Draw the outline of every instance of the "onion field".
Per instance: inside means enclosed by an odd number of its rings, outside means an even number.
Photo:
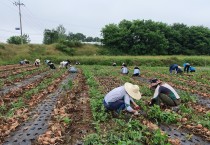
[[[7,145],[25,144],[40,145],[64,145],[68,144],[75,145],[141,145],[210,145],[210,68],[198,67],[194,73],[185,73],[181,75],[169,74],[168,67],[148,67],[144,66],[140,67],[141,74],[138,78],[132,76],[134,66],[128,66],[129,72],[128,76],[120,73],[121,66],[87,65],[77,65],[78,73],[70,73],[67,69],[63,68],[52,70],[46,66],[36,67],[32,65],[9,65],[7,66],[0,66],[0,144]],[[103,103],[104,96],[113,89],[124,84],[125,82],[129,82],[138,85],[142,94],[142,98],[135,102],[140,106],[139,115],[135,116],[123,110],[117,117],[111,112],[106,112]],[[153,95],[153,91],[148,88],[150,78],[157,78],[169,84],[176,89],[181,98],[181,104],[176,108],[171,108],[155,106],[151,107],[148,104]]]

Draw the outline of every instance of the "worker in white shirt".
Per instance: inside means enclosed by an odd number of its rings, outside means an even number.
[[[135,66],[137,67],[134,67],[134,71],[133,76],[139,76],[140,75],[140,71],[139,67]]]
[[[164,83],[158,79],[155,78],[150,80],[150,89],[155,90],[154,94],[149,104],[150,106],[155,105],[153,104],[160,105],[162,103],[167,106],[172,106],[170,107],[177,106],[181,103],[181,101],[180,96],[178,94],[173,87],[172,88],[169,84],[165,83]]]
[[[125,65],[121,67],[121,73],[124,74],[128,74],[129,72],[128,67],[127,69],[127,65]]]
[[[107,110],[114,111],[119,114],[121,111],[122,110],[126,109],[129,112],[133,113],[134,115],[138,115],[138,109],[140,109],[140,107],[135,103],[133,99],[139,100],[140,98],[141,100],[141,94],[137,85],[134,85],[130,83],[126,82],[123,86],[118,87],[110,91],[104,98],[103,103],[105,107]],[[132,108],[130,103],[132,103],[134,107],[135,108]]]

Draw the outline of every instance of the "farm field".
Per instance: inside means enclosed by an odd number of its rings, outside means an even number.
[[[210,70],[203,67],[197,68],[196,73],[192,73],[181,75],[170,75],[167,67],[140,67],[141,73],[141,77],[132,77],[134,67],[128,66],[130,73],[127,75],[120,74],[120,66],[84,65],[77,66],[79,73],[70,73],[65,69],[50,70],[47,66],[42,66],[38,68],[30,65],[18,66],[20,65],[9,65],[8,67],[0,66],[0,144],[31,144],[35,145],[46,144],[95,144],[107,144],[132,145],[136,144],[155,145],[153,144],[163,145],[170,144],[177,145],[181,144],[186,145],[206,145],[210,144]],[[126,82],[130,82],[139,86],[142,94],[142,100],[136,101],[140,108],[138,117],[123,111],[118,117],[110,112],[105,112],[102,102],[105,94],[114,88],[122,85]],[[153,93],[148,87],[150,78],[158,78],[168,83],[176,89],[180,96],[182,102],[179,108],[161,108],[157,106],[150,107],[147,105],[153,94]]]

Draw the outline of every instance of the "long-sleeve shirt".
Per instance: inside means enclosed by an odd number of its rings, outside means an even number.
[[[128,68],[126,67],[124,67],[121,69],[121,73],[126,74],[128,73]]]
[[[132,98],[128,95],[124,87],[125,86],[121,86],[119,87],[118,87],[114,89],[107,94],[106,95],[104,99],[107,104],[111,103],[109,102],[114,102],[118,100],[124,100],[124,101],[126,108],[127,111],[132,112],[133,110],[134,109],[130,106],[130,102],[134,102]]]
[[[195,68],[191,66],[190,66],[189,70],[191,71],[195,71]]]
[[[140,74],[140,70],[138,69],[134,69],[134,73],[132,74]]]
[[[49,60],[45,60],[45,62],[48,66],[48,63],[51,61]]]
[[[191,65],[188,63],[184,63],[183,66],[184,67],[187,65]]]
[[[19,64],[21,64],[21,65],[26,63],[24,62],[26,61],[20,61]]]
[[[62,61],[61,63],[60,61],[60,66],[58,67],[64,67],[69,63],[66,61]]]
[[[171,74],[173,70],[175,70],[175,74],[176,72],[177,74],[178,66],[177,64],[172,64],[174,65],[171,65],[169,69],[169,70]]]
[[[177,93],[169,84],[165,83],[161,85],[158,85],[156,89],[155,90],[155,94],[154,92],[153,99],[154,99],[158,97],[160,93],[166,94],[167,95],[173,100],[179,99],[180,97]]]

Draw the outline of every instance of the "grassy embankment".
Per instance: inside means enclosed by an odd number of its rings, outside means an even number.
[[[78,61],[82,64],[93,65],[91,64],[104,65],[110,65],[113,63],[111,62],[116,62],[118,66],[122,64],[124,62],[128,64],[128,65],[151,66],[168,66],[171,64],[176,63],[180,65],[181,65],[185,62],[189,62],[194,66],[204,66],[209,67],[210,65],[210,56],[154,56],[103,56],[99,55],[99,50],[102,49],[94,45],[83,45],[82,47],[78,48],[74,48],[75,52],[74,51],[74,56],[70,56],[60,51],[55,48],[55,44],[53,45],[37,45],[33,44],[25,45],[16,45],[4,44],[0,44],[0,65],[9,64],[13,64],[17,63],[21,60],[25,59],[25,58],[32,62],[37,58],[41,59],[42,63],[45,59],[49,59],[58,64],[60,61],[68,59],[72,61],[73,62]]]
[[[18,45],[6,44],[0,43],[0,65],[9,64],[14,64],[19,62],[20,60],[27,59],[31,62],[32,62],[37,58],[41,59],[42,61],[45,59],[50,59],[54,61],[52,62],[58,63],[59,61],[67,59],[71,57],[72,56],[67,55],[67,54],[56,49],[56,44],[48,45],[33,44],[23,45]],[[79,48],[72,48],[75,50],[74,54],[75,56],[84,55],[88,56],[91,55],[95,55],[99,49],[99,48],[94,45],[87,45],[83,45],[83,46]]]

